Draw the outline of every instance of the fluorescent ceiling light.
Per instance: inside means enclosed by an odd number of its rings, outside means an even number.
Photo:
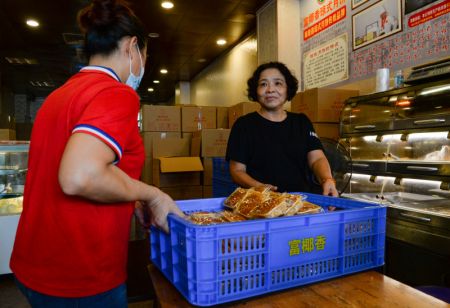
[[[13,57],[5,57],[6,61],[11,64],[28,65],[35,65],[40,63],[36,60],[38,59],[29,58]]]
[[[169,73],[168,72],[168,70],[166,69],[162,69],[161,68],[160,73],[165,74]]]
[[[31,27],[37,27],[39,26],[39,22],[35,21],[37,20],[32,19],[28,19],[27,21],[26,19],[26,24]]]
[[[175,6],[174,5],[171,1],[163,1],[161,4],[162,7],[166,9],[171,9]]]
[[[216,41],[217,45],[221,45],[221,46],[226,44],[228,42],[224,39],[219,39]]]
[[[153,92],[154,90],[154,88],[148,88],[148,92]]]
[[[153,83],[157,84],[161,82],[158,80],[153,80]]]

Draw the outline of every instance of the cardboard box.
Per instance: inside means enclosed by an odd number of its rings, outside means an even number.
[[[207,185],[209,186],[203,186],[203,198],[213,198],[213,190],[211,185]]]
[[[181,138],[170,138],[166,139],[153,139],[152,158],[164,157],[179,156],[185,157],[183,156],[190,156],[190,147],[191,142],[189,139]]]
[[[181,134],[182,138],[185,138],[191,140],[193,133],[194,132],[182,132]]]
[[[343,107],[344,103],[347,98],[359,95],[359,90],[345,90],[322,88],[314,88],[296,94],[291,103],[291,112],[306,114],[312,122],[327,122],[338,123],[341,111]]]
[[[152,165],[152,157],[150,157],[146,156],[144,166],[141,173],[141,181],[150,185],[154,184],[153,183],[152,173],[153,169]]]
[[[153,184],[152,169],[153,171],[152,161],[154,157],[154,148],[153,150],[155,140],[160,140],[175,139],[171,141],[156,141],[156,153],[159,156],[170,156],[183,155],[181,156],[189,155],[189,150],[188,144],[185,140],[181,140],[180,136],[181,132],[141,132],[141,136],[144,144],[146,157],[145,158],[145,163],[142,171],[141,178],[142,181],[148,184]],[[174,146],[173,143],[179,144]]]
[[[317,123],[317,122],[312,124],[318,136],[322,138],[329,138],[334,140],[338,140],[339,138],[339,124],[337,123]]]
[[[141,136],[143,140],[146,156],[152,156],[153,146],[153,140],[160,139],[166,139],[175,138],[179,139],[182,133],[178,132],[141,132]]]
[[[182,106],[181,110],[182,126],[182,132],[194,132],[202,129],[209,128],[216,128],[216,107],[210,106]]]
[[[153,159],[153,170],[152,175],[153,181],[153,185],[157,187],[168,187],[185,186],[200,185],[200,181],[201,171],[203,171],[203,167],[199,157],[162,157]]]
[[[167,187],[161,188],[161,190],[169,195],[172,199],[177,200],[199,199],[203,199],[203,186],[197,185],[193,186],[173,187]]]
[[[11,129],[0,129],[0,140],[16,140],[16,131]]]
[[[159,131],[166,132],[173,131],[177,132],[181,131],[181,110],[179,106],[169,106],[147,105],[143,105],[141,109],[142,117],[142,131]]]
[[[228,114],[229,128],[232,128],[232,126],[236,120],[239,117],[252,112],[259,111],[260,107],[259,103],[251,102],[243,102],[232,106],[228,108]]]
[[[202,179],[202,184],[208,186],[212,185],[213,179],[213,162],[211,157],[204,157],[202,160],[204,169]]]
[[[225,157],[229,136],[231,129],[203,129],[201,132],[201,157]]]
[[[216,128],[229,128],[228,119],[228,107],[217,107],[216,126]]]

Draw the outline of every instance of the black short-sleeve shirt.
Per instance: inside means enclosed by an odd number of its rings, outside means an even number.
[[[312,124],[305,114],[287,113],[286,119],[280,122],[274,122],[266,119],[256,112],[252,112],[237,119],[231,130],[227,148],[226,159],[235,161],[245,164],[248,175],[261,182],[277,186],[280,192],[288,191],[292,192],[297,191],[310,192],[314,189],[310,179],[310,172],[307,163],[307,155],[311,150],[322,149],[321,143],[313,128]]]

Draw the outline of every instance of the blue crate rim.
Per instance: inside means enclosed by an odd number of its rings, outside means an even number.
[[[302,214],[300,215],[286,216],[270,218],[250,219],[238,222],[233,222],[218,224],[205,225],[201,225],[195,224],[184,218],[178,216],[174,214],[169,214],[169,224],[171,219],[175,219],[179,222],[185,223],[191,227],[202,228],[207,229],[207,228],[223,226],[229,225],[230,223],[235,224],[240,224],[259,223],[267,221],[273,221],[274,219],[281,220],[287,220],[285,221],[295,220],[299,217],[316,217],[319,215],[340,215],[342,211],[330,211],[322,206],[324,212],[320,213]],[[362,212],[368,209],[376,209],[385,208],[389,207],[385,204],[378,204],[370,202],[360,201],[342,198],[339,198],[339,200],[345,200],[346,203],[352,204],[356,207],[345,208],[346,211],[358,212]],[[318,198],[322,199],[335,200],[335,197],[326,196],[300,192],[294,192],[293,194],[305,195],[307,200],[309,195],[313,198]],[[205,201],[210,200],[215,200],[222,199],[222,203],[227,197],[221,197],[219,198],[206,198],[201,200]],[[194,200],[180,200],[175,202],[179,205],[186,203],[192,202]],[[227,208],[222,204],[222,208],[218,208],[214,210],[214,212],[224,210]],[[195,209],[189,212],[199,211],[201,209]]]

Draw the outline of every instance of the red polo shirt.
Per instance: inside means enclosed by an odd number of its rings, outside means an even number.
[[[101,204],[84,198],[67,196],[62,191],[58,181],[58,171],[62,154],[70,136],[75,133],[85,133],[97,137],[116,152],[116,165],[134,179],[138,179],[144,162],[144,150],[137,124],[137,117],[139,109],[139,100],[135,91],[120,82],[114,72],[102,67],[86,67],[50,95],[39,110],[34,123],[31,139],[23,209],[18,228],[10,265],[17,278],[28,287],[44,294],[66,297],[79,297],[97,294],[111,289],[125,282],[130,220],[133,210],[133,203]]]

